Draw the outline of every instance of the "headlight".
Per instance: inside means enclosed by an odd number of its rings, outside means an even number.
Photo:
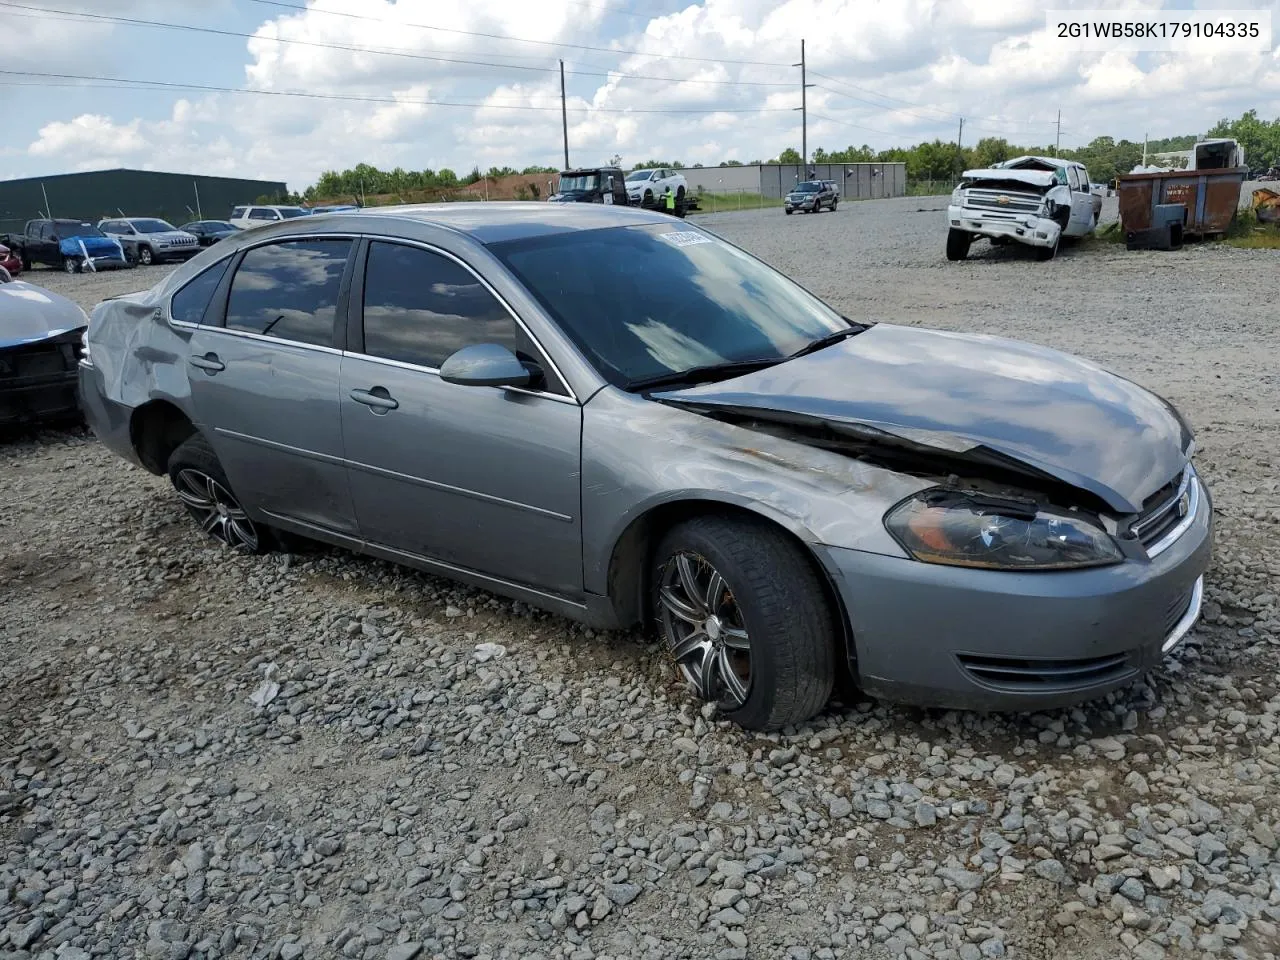
[[[964,197],[962,189],[957,186],[953,191],[951,195],[951,203],[962,206]]]
[[[1048,197],[1044,202],[1044,212],[1046,217],[1052,218],[1056,211],[1056,201]]]
[[[82,332],[80,340],[80,355],[79,359],[87,365],[91,366],[92,362],[90,354],[90,349],[88,341],[88,328],[86,327]]]
[[[923,492],[899,504],[884,517],[887,529],[913,558],[927,563],[1006,570],[1043,570],[1091,567],[1123,561],[1123,556],[1107,532],[1084,516],[1054,510],[1036,509],[1034,505],[938,489]]]

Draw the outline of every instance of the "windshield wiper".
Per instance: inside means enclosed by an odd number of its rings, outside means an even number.
[[[857,324],[852,326],[832,333],[813,341],[789,356],[785,359],[792,359],[811,354],[819,351],[827,347],[865,331],[867,327]]]
[[[776,365],[785,361],[785,356],[774,358],[759,358],[698,366],[682,371],[667,373],[628,381],[623,387],[628,390],[637,390],[665,386],[694,384],[730,378],[757,370]]]

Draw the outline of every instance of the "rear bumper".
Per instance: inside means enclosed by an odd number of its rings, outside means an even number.
[[[1008,238],[1027,245],[1041,247],[1052,247],[1058,240],[1063,228],[1055,221],[1029,214],[1013,214],[1001,215],[978,209],[948,205],[948,222],[950,227],[988,238]]]
[[[99,369],[82,361],[78,369],[78,389],[80,408],[87,425],[100,442],[114,453],[141,467],[132,440],[131,428],[133,408],[109,400],[104,392],[102,374]]]
[[[839,549],[829,550],[828,564],[840,587],[853,636],[851,667],[865,691],[897,701],[947,708],[1011,711],[1040,710],[1080,703],[1127,685],[1157,665],[1185,637],[1199,616],[1204,574],[1211,560],[1213,533],[1212,503],[1205,488],[1192,523],[1173,545],[1153,559],[1078,571],[1019,573],[968,569]]]

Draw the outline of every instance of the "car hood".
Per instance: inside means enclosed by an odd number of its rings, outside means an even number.
[[[69,300],[33,284],[22,281],[12,281],[0,284],[0,348],[13,347],[46,339],[87,326],[87,316],[79,306]]]
[[[137,239],[142,239],[171,242],[187,242],[196,239],[194,235],[181,231],[174,230],[140,235]]]
[[[1192,453],[1193,432],[1170,403],[1142,387],[1085,360],[1041,346],[1002,338],[877,324],[860,334],[813,354],[726,381],[653,394],[654,399],[709,411],[763,412],[867,429],[952,458],[1011,461],[1095,495],[1117,512],[1131,513],[1182,470]]]
[[[115,239],[108,237],[69,237],[59,241],[59,252],[65,255],[79,255],[81,251],[81,243],[89,256],[93,257],[110,256],[119,257],[122,251],[120,245]]]
[[[1002,168],[984,168],[963,171],[962,180],[1015,181],[1038,187],[1046,187],[1054,185],[1057,181],[1055,171],[1014,169]]]

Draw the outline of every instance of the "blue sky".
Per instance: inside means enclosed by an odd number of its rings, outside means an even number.
[[[301,190],[322,171],[364,163],[412,169],[559,163],[562,157],[557,60],[566,60],[571,161],[589,164],[620,154],[625,165],[653,158],[694,162],[765,159],[800,143],[798,58],[803,37],[810,70],[808,147],[893,146],[939,137],[951,141],[964,115],[966,142],[993,135],[1024,143],[1051,144],[1061,109],[1063,145],[1074,146],[1098,135],[1138,139],[1205,130],[1217,120],[1256,107],[1265,118],[1280,116],[1280,52],[1163,54],[1071,51],[1044,31],[1046,9],[1268,8],[1280,28],[1280,0],[1132,0],[782,0],[537,0],[0,0],[0,69],[26,75],[0,74],[6,104],[0,175],[19,177],[116,166],[281,179]],[[37,77],[30,73],[123,78],[274,93],[125,87]],[[124,23],[124,19],[201,27],[204,32]]]

